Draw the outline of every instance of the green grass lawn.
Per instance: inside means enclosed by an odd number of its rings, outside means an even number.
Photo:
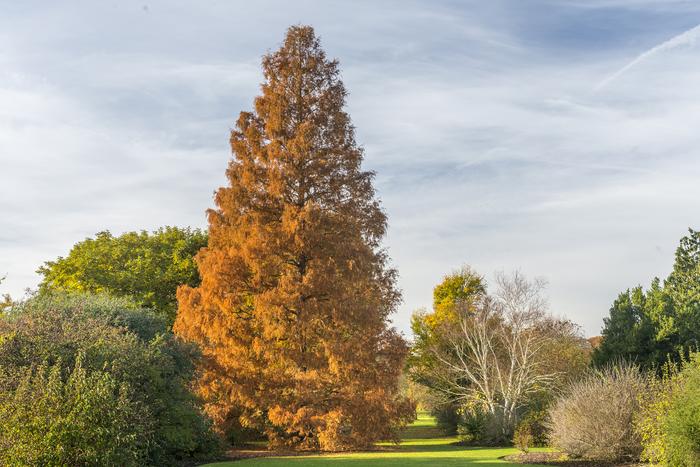
[[[254,467],[258,466],[269,467],[281,466],[312,467],[342,467],[347,466],[360,467],[445,466],[488,466],[492,465],[502,467],[523,465],[510,463],[500,460],[499,457],[518,452],[513,448],[467,447],[454,445],[458,438],[442,436],[431,417],[421,414],[416,422],[405,430],[403,442],[398,446],[383,443],[381,447],[388,450],[381,451],[331,454],[317,454],[298,456],[272,457],[248,459],[240,461],[208,464],[209,467]]]

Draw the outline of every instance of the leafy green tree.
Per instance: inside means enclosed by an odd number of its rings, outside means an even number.
[[[108,231],[101,232],[76,244],[67,256],[47,262],[36,271],[44,277],[39,287],[41,292],[61,290],[66,291],[99,293],[104,292],[117,297],[130,297],[141,307],[151,308],[167,319],[169,326],[174,320],[177,305],[176,292],[178,285],[196,286],[201,282],[193,256],[207,243],[207,235],[198,229],[167,227],[152,232],[128,232],[115,237]]]
[[[407,364],[409,375],[412,380],[428,388],[431,404],[430,411],[436,418],[440,427],[448,434],[455,434],[459,418],[458,412],[461,404],[456,397],[449,397],[444,387],[448,384],[444,379],[440,364],[431,350],[436,346],[444,345],[447,352],[450,345],[442,340],[441,328],[457,325],[456,307],[459,303],[473,300],[485,293],[486,285],[483,277],[467,266],[446,275],[433,291],[433,311],[419,310],[414,313],[411,319],[411,326],[414,338]]]
[[[144,427],[138,435],[145,448],[140,465],[171,465],[180,459],[200,456],[216,449],[216,442],[202,413],[198,400],[188,390],[195,376],[195,364],[199,356],[194,347],[185,343],[165,330],[163,318],[146,309],[141,309],[128,299],[99,295],[68,293],[49,293],[38,295],[12,307],[11,311],[0,318],[0,398],[10,404],[23,401],[22,384],[31,388],[41,385],[44,377],[34,369],[44,366],[49,367],[48,373],[59,371],[63,379],[53,382],[55,393],[46,394],[46,402],[57,396],[56,410],[69,409],[79,396],[70,392],[70,375],[84,370],[86,375],[78,376],[97,388],[104,383],[112,394],[85,394],[86,398],[95,396],[99,400],[93,405],[74,407],[85,412],[73,418],[61,418],[65,423],[55,423],[43,415],[35,414],[34,424],[18,425],[15,432],[0,431],[0,446],[18,442],[31,443],[37,426],[45,423],[57,439],[72,439],[78,444],[71,449],[90,450],[89,434],[70,434],[81,430],[79,418],[97,419],[103,416],[103,410],[112,410],[112,404],[123,404],[129,410],[138,410],[137,417]],[[120,440],[133,435],[129,424],[119,424],[109,426]],[[24,416],[32,411],[31,401],[25,400],[29,406],[12,416]],[[140,445],[129,444],[124,450],[140,450]],[[34,464],[28,456],[25,465],[48,465],[43,463]],[[85,463],[80,465],[106,465]],[[110,449],[118,447],[110,443]],[[59,462],[51,465],[66,465]]]
[[[437,366],[434,354],[427,350],[442,338],[438,328],[449,323],[457,323],[456,307],[458,303],[473,300],[486,293],[486,285],[484,279],[469,267],[465,266],[447,275],[443,279],[433,290],[433,310],[430,312],[426,310],[419,310],[414,313],[411,319],[411,326],[414,337],[412,348],[407,363],[411,377],[414,381],[430,388],[435,388],[441,385],[440,379],[435,373]]]
[[[677,249],[673,270],[663,284],[657,277],[653,280],[650,288],[645,291],[639,286],[622,293],[613,304],[608,317],[604,319],[601,345],[593,352],[593,361],[596,365],[601,366],[620,360],[634,361],[642,367],[660,370],[665,362],[669,360],[676,362],[690,351],[696,349],[700,343],[700,232],[690,229],[689,235],[682,238]]]
[[[435,313],[440,313],[447,314],[453,311],[456,304],[460,301],[467,301],[486,292],[486,285],[483,277],[479,275],[466,265],[460,269],[444,277],[441,283],[436,286],[433,291],[433,307]]]

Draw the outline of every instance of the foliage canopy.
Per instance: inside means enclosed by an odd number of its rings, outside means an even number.
[[[108,231],[101,232],[74,245],[68,255],[46,263],[37,270],[43,277],[40,287],[41,292],[61,290],[66,291],[100,293],[105,292],[117,297],[129,297],[142,307],[153,309],[172,324],[176,309],[176,290],[180,284],[199,285],[199,277],[193,257],[200,248],[206,245],[207,235],[197,229],[166,227],[152,232],[128,232],[115,237]]]
[[[621,359],[635,362],[645,368],[660,370],[668,359],[677,363],[691,351],[697,350],[700,340],[700,231],[689,229],[689,235],[682,238],[676,251],[673,269],[669,276],[663,283],[657,278],[653,280],[651,286],[646,292],[639,286],[621,293],[611,307],[609,316],[605,318],[601,345],[593,352],[593,360],[599,367]]]

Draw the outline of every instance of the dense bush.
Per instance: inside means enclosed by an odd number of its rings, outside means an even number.
[[[459,405],[453,402],[447,402],[443,404],[434,406],[430,412],[435,419],[438,427],[447,435],[451,436],[457,434],[458,424],[460,420]]]
[[[639,410],[639,399],[645,388],[645,379],[636,366],[625,364],[620,364],[594,371],[569,387],[550,410],[550,437],[554,446],[573,456],[602,461],[612,461],[638,459],[642,449],[640,437],[634,427],[634,419]]]
[[[114,451],[111,455],[125,459],[143,458],[140,464],[170,465],[180,460],[215,450],[216,444],[196,399],[187,389],[194,376],[195,349],[176,338],[167,330],[163,319],[146,310],[140,310],[126,300],[99,296],[67,294],[39,295],[14,307],[11,311],[0,318],[0,370],[6,376],[0,388],[0,399],[17,407],[14,416],[26,416],[38,424],[49,423],[57,444],[52,448],[39,442],[37,449],[44,447],[49,451],[33,455],[49,455],[53,451],[93,449],[89,432],[85,433],[84,420],[102,420],[104,411],[112,410],[117,403],[125,408],[124,417],[136,410],[138,423],[119,423],[118,419],[108,427],[114,431],[106,441],[139,438],[137,443],[109,444]],[[79,417],[65,417],[59,414],[42,413],[35,407],[29,394],[41,384],[42,378],[51,380],[53,391],[37,399],[56,400],[56,410],[83,410]],[[14,440],[31,440],[38,428],[21,424],[13,431],[0,430],[0,445],[14,444]],[[99,393],[86,392],[83,397],[96,399],[95,404],[85,404],[81,394],[74,390],[75,385],[84,382]],[[3,458],[7,451],[0,449],[0,463],[13,463]],[[86,460],[82,465],[96,465]]]
[[[663,368],[662,374],[659,378],[653,373],[648,374],[647,389],[640,397],[640,410],[635,422],[636,429],[640,436],[643,448],[641,459],[656,464],[667,464],[668,456],[668,444],[666,423],[674,394],[678,391],[680,381],[678,369],[673,365],[667,363]]]
[[[530,423],[526,421],[519,423],[514,432],[513,441],[514,446],[521,451],[525,453],[529,452],[529,449],[534,446],[534,440],[532,432],[532,428]]]
[[[143,417],[143,407],[138,404],[127,385],[120,385],[108,372],[88,371],[83,368],[79,358],[74,367],[66,371],[60,362],[50,367],[44,365],[20,371],[17,387],[12,391],[0,391],[0,460],[5,465],[82,465],[134,466],[146,463],[148,434],[152,428],[149,417]]]
[[[511,442],[515,427],[511,433],[507,434],[503,432],[504,419],[502,411],[499,410],[495,413],[491,413],[483,409],[479,404],[471,403],[463,406],[460,410],[460,415],[457,432],[463,443],[471,444],[490,445],[506,445]]]
[[[518,425],[518,430],[522,429],[530,434],[531,438],[530,442],[532,447],[543,447],[547,445],[549,441],[547,424],[548,420],[548,415],[547,410],[534,408],[526,413]]]
[[[680,377],[680,385],[677,392],[673,394],[666,424],[668,443],[668,464],[676,466],[700,466],[700,361],[696,358],[682,370]]]
[[[680,372],[670,367],[661,379],[652,379],[649,386],[650,390],[642,399],[642,410],[637,422],[637,427],[642,438],[644,449],[642,455],[643,459],[656,464],[688,467],[700,465],[700,354],[694,354],[689,360],[685,361]]]
[[[477,406],[468,404],[461,408],[458,414],[459,416],[457,428],[457,433],[463,443],[485,443],[491,436],[487,431],[489,423],[487,414]]]

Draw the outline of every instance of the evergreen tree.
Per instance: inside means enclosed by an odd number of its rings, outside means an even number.
[[[397,427],[414,415],[410,404],[398,396],[398,378],[407,349],[406,343],[389,325],[389,317],[401,298],[395,286],[396,274],[380,244],[388,223],[372,188],[373,173],[362,170],[363,151],[355,142],[353,126],[343,109],[346,94],[336,61],[327,59],[311,27],[290,27],[281,49],[263,57],[264,82],[253,112],[242,112],[231,135],[232,157],[227,172],[229,185],[218,190],[215,197],[217,208],[209,211],[209,244],[196,256],[202,282],[199,287],[182,286],[178,292],[179,309],[174,331],[200,345],[207,361],[200,384],[200,392],[209,403],[208,410],[222,428],[235,423],[264,430],[272,446],[332,450],[355,448],[395,436]]]
[[[600,366],[622,359],[630,360],[644,367],[661,370],[664,363],[670,360],[678,363],[690,351],[697,350],[700,345],[700,232],[690,229],[689,235],[682,238],[676,251],[673,271],[663,283],[657,278],[653,280],[651,286],[646,292],[639,286],[620,295],[611,308],[609,317],[605,318],[601,345],[593,352],[593,362]]]
[[[665,289],[673,301],[675,312],[675,325],[677,329],[679,343],[693,347],[696,351],[700,345],[700,232],[689,228],[689,235],[682,238],[675,254],[675,260],[673,269],[665,283]]]

